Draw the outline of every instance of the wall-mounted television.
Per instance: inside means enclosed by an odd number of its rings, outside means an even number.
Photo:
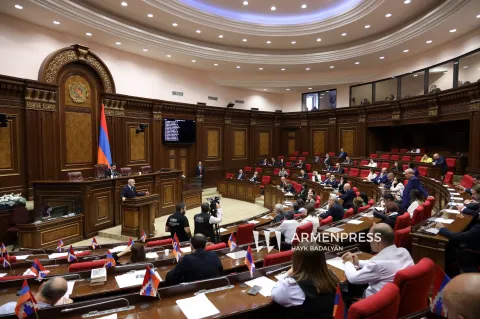
[[[162,140],[164,144],[188,144],[195,143],[196,131],[196,124],[194,120],[168,119],[163,119]]]

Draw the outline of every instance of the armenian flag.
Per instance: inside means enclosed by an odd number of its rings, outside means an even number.
[[[340,287],[341,286],[337,285],[335,300],[334,305],[333,315],[333,319],[347,319],[347,310],[343,301],[341,293]]]
[[[74,251],[72,246],[70,246],[67,257],[67,261],[70,262],[77,261],[77,258]]]
[[[105,264],[105,268],[107,268],[114,267],[116,264],[116,262],[111,253],[108,253],[106,256]]]
[[[38,259],[34,259],[34,261],[30,269],[31,273],[32,273],[39,279],[45,278],[46,276],[49,272],[49,270],[45,269],[45,268],[40,262]]]
[[[175,241],[172,238],[173,251],[172,251],[175,258],[178,264],[179,259],[180,260],[182,252],[181,252],[180,248],[180,244]]]
[[[443,290],[448,283],[449,283],[450,279],[438,265],[436,265],[435,278],[433,284],[432,302],[430,306],[431,308],[431,312],[435,314],[443,317],[447,317],[447,311],[443,304]]]
[[[253,277],[253,273],[255,272],[255,266],[253,256],[253,254],[250,246],[248,246],[247,252],[244,262],[248,269],[249,269],[251,277]]]
[[[174,239],[173,237],[174,240],[178,245],[180,248],[180,244],[179,239],[176,233],[174,233]]]
[[[9,256],[8,252],[5,252],[3,255],[3,267],[6,268],[11,266],[9,260]]]
[[[62,251],[62,247],[64,246],[63,240],[61,239],[60,239],[57,247],[55,248],[59,251],[57,252],[61,252]]]
[[[131,236],[128,242],[127,246],[132,246],[134,244],[134,240],[132,238]]]
[[[147,265],[143,283],[140,291],[140,295],[144,296],[148,296],[155,297],[157,293],[157,289],[160,282],[160,278],[158,278],[154,271]]]
[[[95,237],[93,237],[91,247],[92,245],[92,249],[96,249],[98,246],[99,248],[99,246],[97,242]]]
[[[17,304],[15,308],[15,312],[18,318],[21,319],[26,318],[31,315],[37,312],[37,303],[33,295],[30,290],[26,280],[24,280],[22,287],[20,291],[18,301],[17,299]]]
[[[231,253],[237,246],[236,241],[236,239],[234,233],[232,233],[229,238],[228,241],[228,245],[230,248]]]
[[[142,231],[141,240],[144,244],[145,242],[147,237],[145,231],[144,230]]]
[[[3,242],[1,244],[0,252],[0,256],[4,256],[2,255],[7,252],[7,249]]]
[[[99,142],[98,147],[97,164],[106,164],[109,168],[112,161],[108,133],[108,131],[105,114],[104,104],[102,104],[100,119]]]

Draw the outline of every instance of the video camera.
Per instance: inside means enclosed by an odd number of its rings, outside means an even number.
[[[217,217],[217,204],[220,204],[220,197],[217,196],[215,197],[205,199],[210,203],[210,214],[215,217]]]

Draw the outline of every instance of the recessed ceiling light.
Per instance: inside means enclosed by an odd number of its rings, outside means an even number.
[[[271,41],[266,41],[267,44],[271,44]]]
[[[148,49],[143,49],[144,52],[148,52]]]
[[[197,31],[195,32],[200,34],[201,32],[201,30],[195,30]]]
[[[153,14],[148,14],[147,17],[152,18],[153,16]]]
[[[86,36],[92,36],[92,33],[88,32],[87,31]]]
[[[282,67],[281,71],[285,71],[287,69],[283,68]]]
[[[360,62],[356,61],[358,62],[355,62],[356,65],[360,64]]]
[[[312,88],[307,88],[310,90],[312,90]]]
[[[221,34],[217,37],[221,38],[225,37]]]
[[[243,5],[247,6],[249,4],[248,1],[244,1],[243,4]]]
[[[217,62],[216,64],[215,62],[214,66],[218,66]]]
[[[285,90],[289,91],[291,89],[288,88]]]
[[[236,66],[237,70],[238,69],[242,68],[240,66]]]
[[[315,41],[320,42],[323,40],[321,38],[316,38],[318,39]]]
[[[378,58],[382,60],[386,57],[381,56],[381,57]]]
[[[308,8],[307,7],[307,5],[306,4],[302,4],[301,8],[304,9]]]
[[[306,71],[309,71],[311,69],[308,67],[307,66]]]
[[[429,44],[433,42],[432,40],[427,40],[426,43]]]
[[[468,66],[463,66],[464,69],[468,68]]]
[[[274,7],[273,5],[271,8],[271,11],[275,11],[276,9],[275,5]]]
[[[368,28],[366,29],[370,28],[370,25],[365,25],[365,28]]]
[[[333,69],[334,67],[335,66],[330,66],[330,69]]]
[[[405,0],[404,3],[407,4],[411,3],[411,0]]]
[[[347,33],[343,33],[340,35],[345,36],[347,35]]]
[[[330,91],[327,91],[329,90],[325,91],[327,93]]]
[[[410,52],[408,51],[410,50],[406,49],[402,51],[405,53]]]
[[[480,18],[480,14],[479,13],[476,17],[476,18]]]
[[[321,95],[322,96],[324,96],[323,92]]]
[[[452,29],[448,32],[453,33],[457,31],[456,29]]]
[[[417,74],[412,75],[415,77],[416,77],[419,75]]]
[[[265,91],[267,91],[267,89],[262,89]]]
[[[323,99],[323,97],[320,97],[320,99]]]
[[[121,42],[116,42],[116,45],[121,45]]]
[[[296,44],[296,41],[291,41],[291,44]]]
[[[59,25],[60,23],[61,22],[54,20],[56,21],[53,21],[54,24]]]
[[[172,23],[172,26],[177,27],[179,25],[176,23]]]
[[[249,41],[246,39],[241,40],[244,42],[245,42]]]
[[[259,70],[263,70],[264,69],[260,67]]]
[[[122,2],[121,5],[125,7],[129,5],[128,4],[127,2]]]
[[[16,6],[15,4],[15,8],[21,10],[24,8],[22,6],[17,4]]]
[[[171,55],[166,55],[167,58],[171,58]]]
[[[392,16],[392,14],[390,13],[389,13],[384,16],[388,18]]]
[[[196,63],[196,60],[191,60],[192,63]]]

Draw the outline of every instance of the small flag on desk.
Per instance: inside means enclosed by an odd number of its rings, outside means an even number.
[[[447,311],[443,304],[443,290],[448,283],[449,283],[450,279],[438,265],[436,265],[435,274],[435,278],[433,284],[433,288],[431,308],[431,312],[435,314],[440,316],[447,317]]]
[[[155,297],[157,294],[157,289],[160,282],[160,278],[158,278],[154,271],[148,266],[146,266],[146,272],[144,276],[144,280],[140,291],[140,295],[144,296],[148,296]]]
[[[93,237],[91,247],[92,245],[92,249],[95,249],[99,246],[97,242],[95,237]]]
[[[26,280],[24,280],[22,287],[20,291],[18,301],[17,299],[17,304],[15,308],[15,312],[18,318],[21,319],[26,318],[33,314],[37,312],[37,303],[30,290]]]
[[[1,244],[0,252],[0,256],[4,256],[2,255],[7,252],[7,249],[3,242]]]
[[[9,260],[9,256],[8,252],[4,252],[3,257],[3,267],[6,268],[11,266]]]
[[[40,262],[38,259],[34,259],[34,261],[30,269],[31,273],[32,273],[39,279],[45,278],[46,276],[49,272],[49,270],[45,269],[45,268]]]
[[[132,238],[131,236],[128,242],[127,246],[132,246],[134,244],[134,240]]]
[[[77,258],[74,251],[72,246],[70,246],[67,257],[67,261],[70,262],[77,261]]]
[[[336,291],[335,301],[334,302],[333,319],[347,319],[347,310],[343,301],[341,293],[340,287],[338,284]]]
[[[180,248],[180,244],[179,239],[176,233],[174,233],[174,238],[173,239],[178,245]]]
[[[147,237],[145,231],[144,230],[142,231],[141,240],[144,244],[145,242]]]
[[[253,256],[253,254],[250,246],[248,246],[248,247],[244,262],[248,269],[249,269],[251,277],[253,277],[253,273],[255,272],[255,266]]]
[[[237,247],[236,240],[234,233],[232,233],[229,238],[228,241],[228,245],[230,248],[230,252],[231,252]]]
[[[114,267],[116,264],[116,262],[111,253],[108,253],[106,256],[105,264],[105,268],[107,268]]]
[[[59,251],[57,252],[61,252],[62,251],[62,247],[64,246],[63,240],[61,239],[60,239],[57,247],[55,248]]]
[[[175,258],[177,262],[177,264],[181,257],[181,255],[180,244],[176,242],[172,239],[173,251],[172,251]]]

